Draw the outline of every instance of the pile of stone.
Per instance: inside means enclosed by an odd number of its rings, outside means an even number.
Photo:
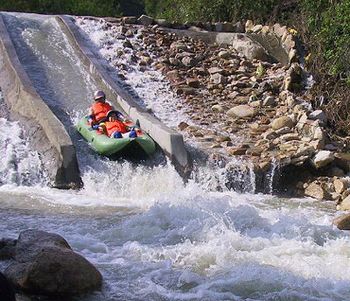
[[[137,20],[123,19],[119,26],[117,39],[124,39],[124,46],[132,51],[133,64],[139,65],[140,70],[157,69],[167,78],[172,89],[180,97],[177,107],[187,113],[191,123],[181,122],[179,128],[188,140],[195,141],[210,154],[214,154],[228,160],[233,157],[238,157],[254,163],[254,172],[263,174],[271,170],[272,163],[277,164],[280,171],[293,167],[297,168],[302,182],[296,180],[294,175],[285,181],[291,184],[296,194],[300,193],[310,196],[324,199],[331,198],[339,203],[346,198],[346,193],[334,191],[329,183],[335,177],[342,178],[349,170],[349,158],[342,150],[342,146],[330,140],[327,134],[327,119],[323,111],[313,109],[309,98],[303,89],[304,71],[296,61],[295,39],[293,31],[279,25],[268,27],[247,22],[245,30],[251,34],[273,35],[279,38],[288,55],[290,63],[286,65],[269,60],[270,56],[249,58],[245,55],[244,46],[237,47],[234,41],[231,45],[208,44],[201,40],[171,32],[154,24],[154,20],[144,18]],[[319,182],[325,194],[316,195],[312,192]],[[137,22],[146,26],[132,25]],[[117,26],[111,23],[107,26]]]

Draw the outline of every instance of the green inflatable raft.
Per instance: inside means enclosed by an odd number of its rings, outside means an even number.
[[[97,130],[93,130],[89,124],[87,120],[88,116],[84,116],[78,123],[76,127],[78,131],[87,141],[93,150],[99,154],[110,157],[113,156],[125,156],[139,158],[150,156],[155,152],[156,148],[156,144],[148,134],[144,132],[138,127],[131,122],[125,122],[126,125],[130,127],[135,127],[137,133],[137,137],[133,138],[126,137],[120,138],[111,138]]]

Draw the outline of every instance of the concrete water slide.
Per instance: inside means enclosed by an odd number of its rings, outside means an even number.
[[[52,155],[49,160],[54,161],[52,169],[49,173],[54,186],[60,188],[80,188],[82,185],[75,147],[65,127],[38,93],[34,87],[28,75],[21,64],[14,45],[9,34],[2,15],[0,13],[0,86],[4,94],[6,103],[11,111],[31,120],[38,125],[45,139],[39,139],[41,144],[45,144],[46,149],[50,148]],[[189,173],[191,165],[189,156],[185,148],[182,135],[167,127],[135,102],[136,95],[129,90],[123,82],[115,82],[99,64],[95,56],[85,44],[83,39],[77,28],[68,16],[55,17],[62,31],[85,67],[91,76],[100,87],[106,91],[109,98],[135,120],[139,119],[143,129],[147,131],[169,157],[179,172],[184,175]]]
[[[171,160],[180,174],[187,175],[191,169],[191,163],[189,155],[185,147],[182,135],[166,126],[159,120],[148,112],[138,104],[137,99],[138,96],[134,93],[121,81],[115,81],[101,65],[95,55],[86,44],[86,41],[75,24],[70,16],[58,16],[56,18],[62,31],[66,36],[73,47],[77,55],[92,77],[101,87],[101,89],[105,90],[111,101],[116,101],[119,106],[134,120],[139,120],[142,127],[156,142],[160,146],[164,152]]]
[[[4,99],[11,111],[20,115],[34,122],[39,126],[46,137],[39,142],[50,144],[46,147],[52,149],[52,156],[50,159],[54,161],[53,166],[53,170],[48,171],[52,178],[53,186],[64,189],[71,188],[80,188],[82,184],[74,145],[64,126],[53,113],[36,91],[21,64],[4,22],[3,17],[0,12],[0,86],[4,95]]]

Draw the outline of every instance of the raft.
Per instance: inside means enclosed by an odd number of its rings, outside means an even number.
[[[92,129],[88,122],[88,117],[86,116],[80,120],[76,126],[77,130],[84,138],[89,144],[92,149],[97,153],[101,155],[110,157],[119,156],[142,157],[145,155],[150,156],[154,153],[156,149],[156,145],[152,138],[138,127],[131,122],[125,122],[126,125],[130,127],[134,127],[137,133],[137,137],[133,138],[129,138],[128,136],[121,138],[111,138],[97,130]]]

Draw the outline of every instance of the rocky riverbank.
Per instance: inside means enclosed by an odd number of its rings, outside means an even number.
[[[178,123],[178,130],[183,133],[187,142],[194,143],[206,152],[213,163],[226,164],[229,171],[232,159],[239,160],[242,174],[254,171],[256,180],[256,191],[266,192],[266,176],[274,171],[274,187],[276,192],[332,200],[342,209],[346,208],[346,198],[350,193],[348,180],[345,176],[350,170],[350,157],[342,144],[331,140],[328,134],[327,118],[323,111],[313,109],[313,100],[308,94],[307,88],[309,76],[298,62],[295,32],[279,25],[269,26],[255,25],[250,21],[246,23],[245,31],[250,34],[270,37],[265,42],[274,38],[281,43],[288,59],[282,63],[270,52],[274,45],[264,47],[248,35],[243,35],[244,26],[237,24],[230,26],[221,24],[190,27],[190,24],[175,27],[189,29],[196,34],[200,31],[202,37],[210,33],[202,28],[241,32],[228,44],[212,44],[185,34],[179,34],[161,26],[169,24],[143,16],[139,20],[132,18],[102,20],[87,18],[78,18],[77,23],[82,27],[91,21],[104,29],[106,33],[100,53],[114,51],[112,55],[105,57],[116,70],[119,77],[131,80],[128,66],[132,66],[141,72],[156,70],[163,75],[177,99],[176,108],[185,113],[186,119]],[[115,47],[115,41],[122,42],[123,47]]]

